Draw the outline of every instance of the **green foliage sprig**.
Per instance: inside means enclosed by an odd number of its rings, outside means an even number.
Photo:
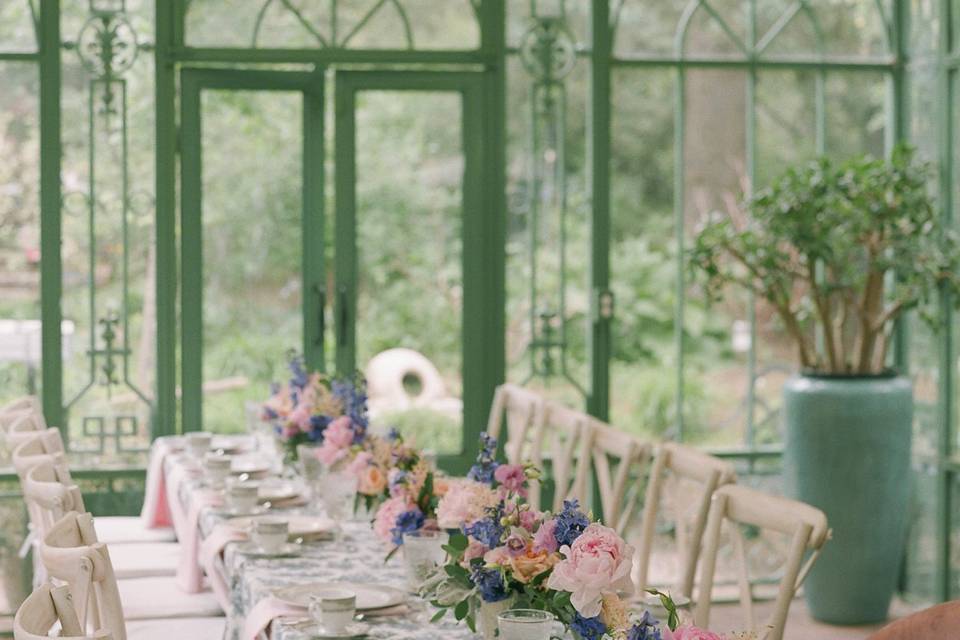
[[[772,305],[797,348],[800,364],[805,370],[838,374],[878,374],[885,369],[894,321],[907,310],[917,308],[925,319],[936,325],[935,302],[941,289],[956,294],[960,289],[956,271],[960,254],[955,234],[942,226],[929,193],[930,166],[916,160],[912,147],[898,146],[887,160],[865,156],[838,163],[824,157],[790,170],[745,204],[748,221],[738,226],[728,217],[713,217],[698,234],[689,262],[711,298],[716,300],[730,283],[745,288]]]

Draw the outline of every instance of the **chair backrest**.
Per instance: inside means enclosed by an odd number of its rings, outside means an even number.
[[[631,521],[642,496],[643,479],[646,475],[653,449],[652,445],[596,419],[591,419],[592,436],[591,441],[591,460],[601,502],[604,523],[622,534],[624,530]]]
[[[8,448],[12,450],[24,442],[30,439],[35,433],[42,432],[47,428],[42,416],[42,414],[30,411],[8,413],[8,421],[4,427],[4,439]]]
[[[640,537],[637,547],[634,581],[640,591],[649,585],[649,568],[656,535],[658,519],[662,517],[663,498],[670,478],[684,484],[684,494],[690,498],[686,505],[674,505],[675,510],[673,523],[676,536],[679,571],[676,592],[685,597],[692,598],[697,565],[712,498],[717,488],[736,481],[735,470],[731,464],[692,448],[677,443],[667,442],[659,445],[646,487]]]
[[[14,417],[24,414],[36,414],[42,422],[43,416],[42,407],[39,400],[36,396],[25,396],[14,400],[0,407],[0,431],[6,431],[7,427]]]
[[[533,442],[541,436],[544,414],[544,398],[535,392],[514,384],[507,383],[497,387],[488,420],[487,433],[492,437],[500,439],[505,420],[506,431],[504,445],[505,456],[510,464],[518,464],[529,460]]]
[[[21,488],[27,505],[34,531],[41,539],[49,531],[51,527],[69,511],[85,512],[82,495],[78,486],[73,484],[65,465],[52,462],[42,462],[28,470],[21,480]]]
[[[42,539],[40,554],[41,560],[49,576],[65,583],[69,588],[76,606],[81,627],[102,629],[108,632],[113,640],[126,640],[126,628],[116,578],[106,545],[97,541],[92,515],[88,513],[69,512],[53,525]]]
[[[64,447],[61,435],[58,429],[52,427],[45,430],[32,432],[19,443],[13,451],[12,460],[14,467],[22,481],[27,471],[38,464],[53,462],[52,463],[66,465],[66,460]]]
[[[746,631],[756,631],[760,640],[782,640],[787,616],[791,602],[830,535],[826,517],[822,511],[804,503],[768,494],[745,486],[727,485],[717,490],[713,495],[704,542],[704,548],[695,620],[699,626],[708,627],[712,593],[723,522],[727,521],[733,524],[729,528],[739,571],[738,579],[741,604],[745,617]],[[758,627],[753,610],[753,600],[747,563],[746,544],[740,525],[748,525],[760,530],[784,534],[790,538],[773,612],[762,626]]]
[[[55,587],[48,583],[44,583],[31,593],[18,609],[14,618],[14,640],[48,640],[55,625],[59,626],[57,637],[63,640],[111,640],[110,634],[105,631],[98,631],[91,635],[85,635],[81,625],[68,587],[64,586]]]
[[[583,504],[589,502],[591,448],[592,448],[595,421],[591,416],[554,401],[546,400],[544,410],[544,420],[539,436],[534,439],[531,459],[542,469],[544,456],[548,454],[552,465],[550,475],[554,484],[554,496],[552,508],[555,512],[561,510],[564,500],[577,499]],[[539,493],[533,502],[534,492],[531,490],[531,503],[535,508],[539,508]]]

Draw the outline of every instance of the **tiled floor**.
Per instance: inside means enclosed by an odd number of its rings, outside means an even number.
[[[841,627],[828,625],[817,622],[811,618],[802,599],[794,600],[790,610],[784,640],[864,640],[884,625],[857,627]],[[719,631],[737,629],[743,626],[739,605],[724,604],[714,606],[711,615],[711,627]],[[915,610],[904,603],[896,601],[892,607],[891,612],[894,617],[905,616]],[[762,619],[769,613],[772,603],[765,602],[756,604],[757,618]]]

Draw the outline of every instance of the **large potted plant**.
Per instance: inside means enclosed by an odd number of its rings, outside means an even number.
[[[713,299],[731,285],[746,288],[775,311],[796,349],[800,370],[784,387],[785,481],[789,493],[825,511],[835,535],[806,582],[806,599],[814,618],[837,624],[857,624],[885,620],[901,567],[907,524],[913,401],[910,381],[892,369],[890,352],[896,321],[909,309],[919,309],[923,318],[936,324],[934,310],[940,291],[956,292],[957,242],[941,225],[929,195],[929,167],[915,160],[912,149],[899,146],[887,160],[863,156],[838,164],[824,157],[790,170],[746,203],[743,223],[713,216],[699,232],[689,258]]]

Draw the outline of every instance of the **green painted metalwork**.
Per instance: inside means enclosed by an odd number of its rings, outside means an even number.
[[[463,442],[472,447],[484,426],[494,388],[502,378],[502,357],[490,354],[504,353],[504,337],[489,309],[487,296],[498,284],[496,271],[485,269],[494,257],[497,226],[487,223],[502,214],[489,206],[495,201],[484,197],[484,185],[489,182],[483,160],[489,148],[485,133],[488,120],[484,113],[483,89],[485,80],[483,74],[434,71],[403,71],[393,72],[343,71],[337,73],[335,99],[335,147],[336,233],[335,271],[337,295],[334,307],[336,320],[337,370],[348,374],[356,369],[356,334],[358,263],[356,233],[356,96],[363,91],[457,92],[461,95],[464,169],[462,190],[463,280]],[[440,464],[455,473],[465,473],[474,452],[463,447],[458,455],[441,457]]]
[[[203,90],[260,91],[281,91],[302,93],[304,106],[303,177],[302,217],[303,241],[302,291],[318,294],[304,297],[308,302],[303,305],[304,329],[302,350],[312,367],[323,368],[323,338],[319,319],[324,307],[323,213],[323,73],[268,71],[183,69],[181,76],[181,192],[182,196],[181,249],[184,268],[181,279],[182,360],[182,422],[184,431],[202,430],[203,332],[203,310],[202,139],[201,94]]]

